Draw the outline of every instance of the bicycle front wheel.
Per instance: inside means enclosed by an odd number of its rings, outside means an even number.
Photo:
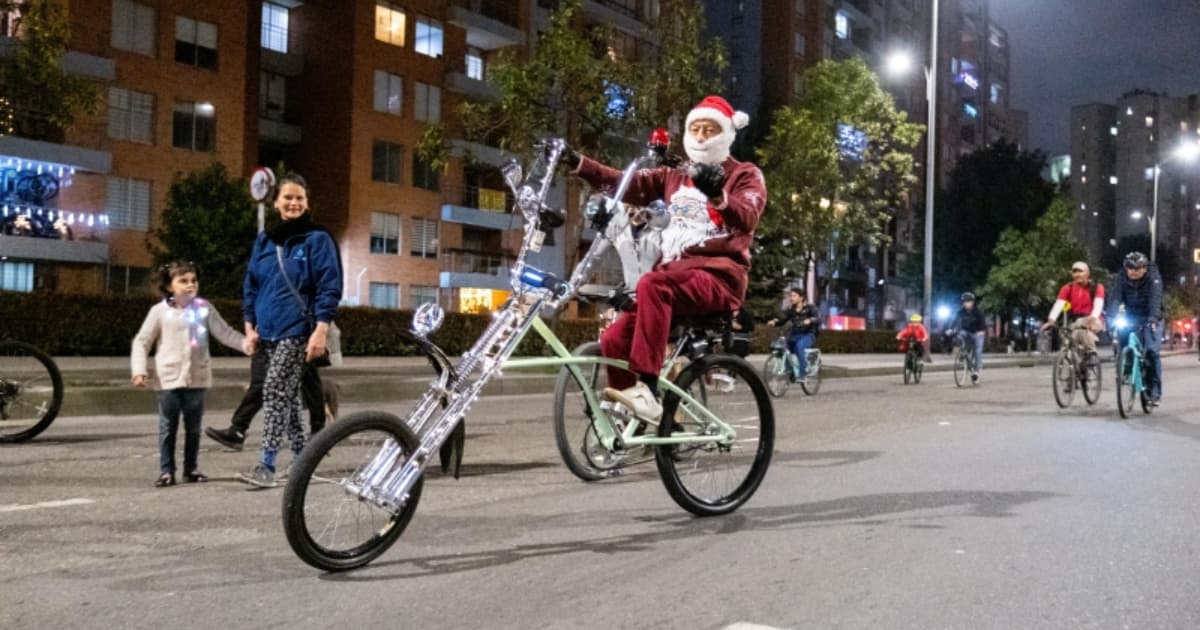
[[[1074,360],[1069,352],[1060,352],[1053,367],[1052,378],[1052,385],[1056,402],[1061,409],[1069,407],[1073,399],[1075,387],[1076,369]]]
[[[0,443],[22,442],[33,438],[45,430],[56,417],[62,404],[64,387],[61,373],[51,357],[35,346],[17,341],[2,341],[0,345]]]
[[[1118,353],[1116,381],[1118,410],[1121,418],[1128,418],[1132,411],[1137,392],[1137,387],[1132,374],[1132,350],[1127,348]]]
[[[955,383],[957,387],[964,387],[969,378],[968,371],[968,363],[966,353],[960,349],[955,355],[953,371]]]
[[[615,453],[605,448],[601,443],[596,430],[594,412],[588,404],[584,391],[592,391],[597,397],[608,384],[606,367],[598,363],[576,365],[583,378],[582,382],[565,366],[561,369],[557,378],[553,404],[555,440],[560,455],[568,469],[582,481],[596,481],[612,476],[628,463],[624,453]],[[574,352],[575,356],[600,357],[601,353],[599,342],[588,342],[579,346]]]
[[[789,375],[789,368],[784,357],[776,354],[772,354],[767,358],[763,368],[763,379],[771,396],[778,398],[785,395],[790,384]]]
[[[364,473],[378,456],[387,456],[394,466],[401,466],[416,451],[418,440],[400,418],[387,413],[370,411],[354,414],[328,426],[316,434],[293,463],[283,497],[283,523],[287,539],[294,552],[307,564],[324,571],[339,571],[357,568],[365,565],[386,551],[402,533],[414,514],[421,494],[423,478],[418,479],[401,508],[392,510],[363,499],[349,487],[362,485]]]
[[[677,379],[676,384],[686,392],[694,382],[715,381],[714,376],[721,376],[720,386],[708,387],[708,410],[734,428],[736,435],[730,443],[711,442],[681,445],[659,446],[656,450],[658,469],[668,493],[682,508],[698,516],[709,516],[730,513],[747,501],[757,489],[766,473],[772,454],[775,427],[773,409],[766,386],[750,365],[740,358],[728,355],[709,355],[691,365]],[[658,437],[669,437],[679,429],[687,433],[714,434],[717,428],[704,420],[695,403],[683,402],[677,395],[668,394],[664,401],[664,413],[658,429]]]

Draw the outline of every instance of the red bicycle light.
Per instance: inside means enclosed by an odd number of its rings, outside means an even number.
[[[651,133],[649,138],[648,145],[652,147],[661,147],[665,148],[669,146],[670,142],[669,138],[669,134],[667,130],[663,128],[656,128]]]

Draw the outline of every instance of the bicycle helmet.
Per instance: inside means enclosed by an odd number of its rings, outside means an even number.
[[[909,318],[909,322],[914,323],[922,323],[923,319],[920,313],[913,313]]]
[[[1128,253],[1124,259],[1124,268],[1129,269],[1139,269],[1148,267],[1149,263],[1149,260],[1145,254],[1135,251],[1135,252]]]
[[[960,302],[975,301],[977,297],[971,292],[963,292],[960,297]]]

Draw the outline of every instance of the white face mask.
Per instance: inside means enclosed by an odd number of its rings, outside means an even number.
[[[693,162],[707,164],[719,164],[729,157],[735,134],[731,133],[724,133],[720,135],[714,136],[703,142],[696,139],[689,133],[685,133],[683,140],[686,154]]]

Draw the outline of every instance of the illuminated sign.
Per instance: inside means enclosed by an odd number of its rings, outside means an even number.
[[[979,86],[979,81],[972,75],[966,72],[962,72],[959,77],[959,82],[963,83],[969,87],[973,90],[977,90]]]
[[[968,103],[964,103],[963,108],[966,114],[973,118],[977,117],[978,113],[977,109],[972,105]]]

